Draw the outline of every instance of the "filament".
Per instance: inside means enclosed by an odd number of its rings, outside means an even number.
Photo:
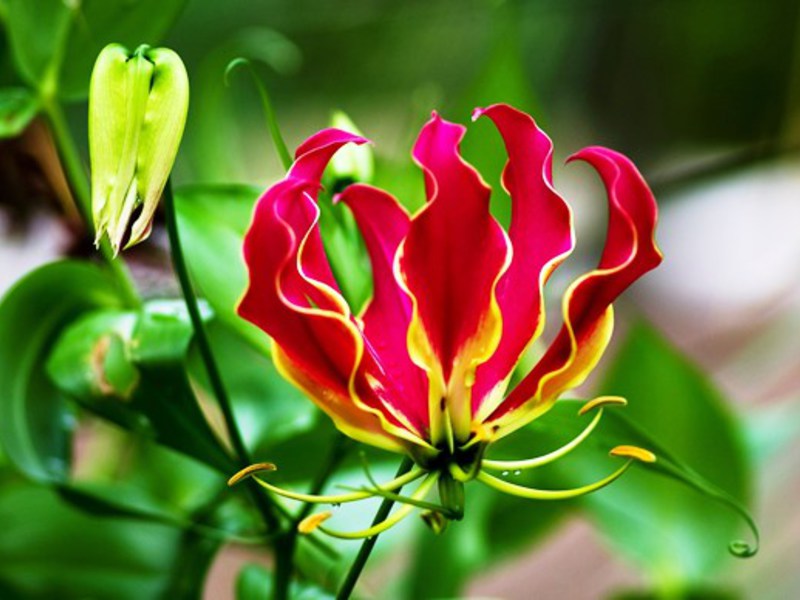
[[[602,416],[604,407],[610,405],[626,405],[626,399],[616,396],[601,396],[590,401],[583,405],[578,414],[582,415],[594,409],[598,409],[594,418],[582,432],[572,440],[563,446],[547,454],[533,458],[518,460],[498,460],[484,459],[481,464],[482,467],[499,471],[532,469],[552,462],[566,455],[576,448],[594,431]]]
[[[620,477],[631,465],[634,459],[630,459],[625,464],[610,475],[594,483],[579,488],[563,490],[540,490],[511,483],[488,474],[482,471],[478,474],[477,479],[490,487],[511,495],[529,499],[544,500],[563,500],[578,497],[605,487]]]
[[[406,503],[385,520],[366,529],[354,532],[343,532],[329,529],[322,526],[317,527],[318,530],[332,537],[351,540],[367,538],[377,535],[389,529],[407,517],[414,509],[416,505]],[[411,496],[410,499],[416,502],[424,501],[424,499],[438,479],[439,473],[430,473],[423,481],[417,489]]]
[[[376,490],[361,490],[343,494],[320,495],[295,492],[281,488],[258,477],[254,476],[255,481],[262,487],[275,494],[283,497],[302,502],[321,504],[341,504],[361,500],[376,495]],[[389,491],[397,489],[420,478],[425,472],[420,469],[415,469],[378,487],[382,491]],[[251,475],[256,471],[252,469],[241,477],[234,476],[233,483],[237,482],[246,476]]]

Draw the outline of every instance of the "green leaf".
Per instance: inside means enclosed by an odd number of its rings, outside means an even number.
[[[609,487],[585,497],[583,502],[599,528],[620,553],[646,570],[658,589],[685,589],[700,582],[728,558],[727,542],[738,537],[746,511],[721,510],[719,500],[730,508],[747,500],[751,486],[743,444],[733,416],[712,384],[688,361],[651,328],[642,323],[631,330],[600,387],[599,394],[622,395],[630,401],[626,408],[608,408],[597,430],[576,451],[549,467],[541,468],[549,488],[577,487],[601,478],[618,466],[620,459],[607,456],[612,447],[624,444],[645,447],[659,457],[654,464],[640,463]],[[579,432],[587,424],[586,417],[577,417],[578,402],[560,401],[543,417],[508,439],[518,448],[526,439],[531,447],[525,455],[510,454],[502,441],[493,450],[493,457],[523,458],[557,448]],[[680,480],[687,485],[678,485],[669,478]]]
[[[236,600],[262,600],[270,597],[273,584],[273,576],[271,572],[258,564],[248,564],[240,572],[236,581]],[[293,582],[290,597],[295,600],[327,600],[335,597],[313,585],[302,582]]]
[[[214,467],[227,475],[237,470],[236,464],[223,449],[199,405],[186,372],[186,356],[194,332],[182,301],[155,301],[146,304],[140,313],[114,311],[92,314],[72,325],[58,341],[48,362],[48,373],[61,390],[94,413],[140,435],[150,437],[164,445]]]
[[[87,95],[92,67],[100,50],[109,43],[114,42],[133,47],[143,44],[157,45],[180,13],[187,0],[84,0],[80,2],[67,2],[63,0],[9,0],[7,8],[7,25],[12,53],[19,74],[27,83],[49,95],[55,92],[62,98],[81,99]]]
[[[247,273],[242,254],[243,238],[250,222],[254,205],[261,192],[258,188],[247,186],[235,186],[199,185],[178,189],[175,195],[175,204],[181,238],[192,279],[202,296],[208,301],[218,318],[241,335],[264,353],[269,353],[269,341],[266,335],[257,328],[239,317],[234,310],[247,285]]]
[[[1,88],[0,93],[0,139],[16,137],[22,133],[39,112],[40,104],[35,95],[25,88]]]
[[[127,519],[98,518],[78,510],[63,502],[56,493],[45,488],[27,484],[8,485],[0,490],[0,522],[4,523],[3,535],[0,539],[0,590],[6,592],[3,597],[46,598],[98,598],[133,599],[174,597],[181,598],[198,597],[211,559],[218,548],[218,543],[199,539],[174,527]]]
[[[318,411],[311,401],[278,373],[271,359],[255,348],[221,322],[211,322],[207,328],[212,347],[245,442],[256,460],[275,460],[273,453],[277,445],[311,429],[315,425]],[[190,354],[189,368],[193,379],[203,389],[208,390],[206,371],[198,352],[193,348]]]
[[[66,476],[69,460],[69,437],[71,429],[69,410],[44,373],[44,362],[54,340],[63,328],[82,313],[100,308],[116,308],[120,303],[113,280],[100,268],[84,263],[65,261],[47,265],[27,275],[10,290],[0,303],[0,387],[6,395],[0,405],[0,441],[10,462],[29,477],[38,480],[61,480]]]

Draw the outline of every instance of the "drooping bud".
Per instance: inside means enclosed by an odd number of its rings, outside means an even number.
[[[89,103],[89,144],[91,164],[92,210],[96,233],[96,245],[106,232],[115,254],[146,239],[150,233],[154,213],[177,154],[188,111],[189,91],[188,75],[179,56],[170,49],[141,46],[132,53],[121,45],[111,44],[102,50],[95,64],[91,79]]]

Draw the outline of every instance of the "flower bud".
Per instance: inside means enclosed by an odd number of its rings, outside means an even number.
[[[155,210],[175,160],[187,116],[189,95],[188,75],[179,56],[170,49],[141,46],[133,53],[118,44],[110,44],[102,50],[95,64],[91,79],[89,103],[89,143],[92,177],[92,210],[96,233],[96,245],[106,232],[115,254],[146,239],[149,235]]]
[[[359,145],[353,144],[348,144],[337,152],[331,160],[331,171],[337,181],[368,183],[372,181],[374,169],[373,151],[368,144]],[[344,112],[337,111],[332,115],[331,127],[358,135],[362,135],[356,126]]]

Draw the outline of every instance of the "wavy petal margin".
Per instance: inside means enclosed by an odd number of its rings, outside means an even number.
[[[368,352],[372,353],[382,370],[380,379],[392,385],[397,408],[420,432],[428,429],[427,379],[423,370],[411,361],[406,343],[412,312],[411,302],[396,279],[393,269],[396,252],[409,230],[410,219],[406,211],[393,196],[377,188],[364,184],[352,184],[333,200],[344,203],[351,211],[361,232],[370,258],[374,285],[374,293],[360,318]]]
[[[404,451],[410,443],[427,446],[418,433],[394,411],[382,389],[374,389],[367,373],[376,370],[374,360],[364,349],[364,341],[347,304],[337,286],[325,254],[318,227],[319,211],[315,198],[320,186],[320,177],[333,154],[346,143],[365,143],[363,138],[339,130],[327,129],[311,137],[298,149],[297,158],[286,178],[269,189],[257,203],[252,223],[245,237],[244,254],[249,273],[249,285],[238,307],[239,315],[256,324],[272,337],[276,346],[275,358],[278,368],[308,394],[320,408],[329,414],[339,428],[354,439],[394,451]]]
[[[588,162],[597,170],[607,190],[609,209],[609,222],[606,243],[597,269],[582,276],[570,286],[564,297],[562,329],[539,362],[489,418],[487,423],[499,438],[523,426],[547,410],[563,391],[581,384],[600,359],[609,341],[613,327],[613,312],[611,304],[627,287],[661,262],[662,257],[654,238],[657,215],[657,207],[651,191],[633,163],[623,155],[603,147],[588,147],[574,155],[567,161],[580,160]]]
[[[511,261],[511,247],[507,235],[489,212],[490,190],[475,169],[463,160],[459,153],[459,146],[466,130],[463,126],[447,122],[434,113],[431,119],[423,128],[413,150],[413,157],[424,173],[428,202],[413,218],[395,264],[396,275],[412,302],[412,318],[408,334],[408,351],[413,361],[427,372],[429,383],[430,438],[434,446],[446,439],[452,444],[453,439],[465,440],[469,437],[472,424],[471,391],[477,366],[488,359],[496,349],[501,335],[502,323],[495,292],[499,280]]]
[[[500,280],[497,289],[497,299],[502,315],[503,330],[500,344],[491,358],[478,367],[472,401],[478,420],[491,414],[501,401],[513,369],[528,346],[541,334],[545,323],[543,289],[548,278],[571,252],[575,244],[571,209],[554,189],[552,181],[552,164],[553,144],[547,135],[539,129],[532,117],[505,104],[496,104],[485,108],[477,108],[473,114],[473,121],[484,115],[493,121],[504,141],[509,158],[502,175],[503,186],[511,198],[512,213],[509,234],[514,254],[510,267]]]

